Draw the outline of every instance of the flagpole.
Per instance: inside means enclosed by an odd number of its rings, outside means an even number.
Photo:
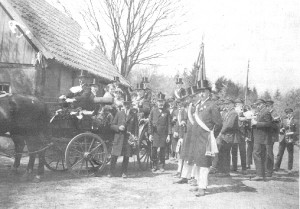
[[[247,76],[246,79],[246,84],[245,97],[245,103],[244,101],[245,105],[247,104],[247,100],[248,88],[248,83],[249,69],[249,62],[251,61],[248,60]]]

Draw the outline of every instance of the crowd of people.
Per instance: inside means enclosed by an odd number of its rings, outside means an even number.
[[[103,120],[98,115],[108,109],[107,104],[114,107],[115,112],[108,111],[110,127],[114,134],[109,173],[109,177],[115,176],[116,163],[119,156],[123,156],[122,171],[122,177],[126,178],[129,159],[132,155],[130,143],[130,137],[138,138],[139,121],[147,118],[148,126],[148,136],[151,143],[151,150],[152,172],[160,171],[164,172],[166,158],[176,158],[178,162],[178,168],[175,176],[180,178],[173,183],[184,184],[190,182],[195,186],[196,196],[203,196],[208,185],[208,174],[223,177],[229,177],[231,171],[238,171],[238,149],[240,154],[241,168],[241,174],[247,174],[247,170],[251,168],[253,159],[257,175],[250,180],[255,181],[263,181],[267,177],[272,177],[274,171],[279,171],[285,147],[288,151],[288,171],[292,173],[293,163],[293,151],[294,143],[299,140],[299,109],[296,114],[290,107],[285,110],[286,116],[280,117],[273,107],[274,102],[261,99],[250,105],[245,105],[243,99],[220,98],[214,93],[206,80],[199,80],[196,85],[184,89],[181,77],[176,80],[177,87],[172,98],[166,100],[166,95],[160,92],[156,97],[155,105],[153,104],[147,86],[148,80],[143,78],[143,82],[137,85],[136,94],[129,96],[129,90],[126,94],[118,85],[118,78],[114,84],[110,84],[105,88],[106,92],[101,98],[96,95],[98,88],[95,82],[84,89],[82,84],[79,96],[70,95],[65,98],[67,102],[78,102],[83,109],[89,110],[94,117]],[[274,163],[273,146],[275,142],[279,142],[279,150]],[[101,104],[95,113],[95,107],[90,107],[92,101],[96,104]],[[88,101],[81,98],[89,98]]]

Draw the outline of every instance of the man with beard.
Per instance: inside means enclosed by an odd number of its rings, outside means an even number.
[[[157,107],[154,107],[151,111],[149,117],[149,132],[148,130],[149,135],[149,139],[152,143],[153,141],[152,150],[152,154],[153,166],[152,171],[154,172],[158,170],[158,149],[160,150],[159,155],[159,159],[161,166],[159,171],[164,172],[165,160],[165,149],[166,145],[170,140],[170,135],[172,134],[171,123],[171,119],[170,114],[168,110],[165,105],[165,95],[160,92],[157,97]]]
[[[208,80],[201,80],[197,82],[198,89],[201,91],[198,95],[198,101],[196,105],[195,114],[195,122],[192,129],[192,159],[188,159],[194,162],[199,168],[199,176],[197,180],[198,184],[198,191],[196,195],[197,197],[205,195],[205,191],[208,185],[208,179],[209,169],[212,164],[212,159],[215,155],[216,152],[218,152],[217,147],[215,140],[215,135],[218,135],[221,129],[222,125],[222,119],[216,103],[217,102],[212,101],[210,95],[211,89],[208,85]]]
[[[265,179],[265,166],[267,154],[267,146],[269,146],[273,144],[272,139],[270,132],[273,124],[272,123],[272,117],[270,111],[267,109],[265,100],[261,99],[258,99],[257,103],[256,101],[258,111],[256,120],[255,118],[251,120],[251,125],[253,129],[254,142],[253,155],[254,160],[256,169],[256,176],[250,180],[254,181],[261,181]],[[273,171],[270,171],[268,167],[267,173]]]
[[[111,125],[111,129],[114,130],[115,134],[113,144],[111,155],[112,155],[111,160],[110,170],[108,176],[111,177],[115,175],[115,168],[118,156],[123,156],[122,171],[122,177],[125,178],[127,177],[127,169],[129,161],[129,157],[131,157],[132,153],[132,149],[128,141],[131,133],[134,137],[138,137],[138,119],[135,111],[131,107],[131,102],[128,96],[125,96],[123,103],[123,109],[117,112]]]

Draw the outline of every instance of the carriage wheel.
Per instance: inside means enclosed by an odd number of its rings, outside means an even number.
[[[66,171],[67,169],[65,162],[64,156],[64,152],[65,148],[60,148],[62,147],[55,144],[54,145],[45,150],[45,165],[49,170],[54,171]]]
[[[137,159],[139,166],[140,169],[144,171],[150,168],[151,160],[151,143],[148,138],[147,125],[147,124],[140,128],[142,129],[139,136],[138,147],[137,155]]]
[[[97,135],[90,133],[83,133],[76,136],[71,140],[67,146],[65,155],[65,159],[68,170],[72,172],[75,176],[79,177],[83,177],[94,176],[96,172],[100,172],[105,166],[108,154],[106,145],[104,141]]]

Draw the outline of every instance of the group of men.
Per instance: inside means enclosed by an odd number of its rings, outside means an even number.
[[[285,110],[286,116],[282,118],[276,112],[273,106],[274,102],[269,100],[258,99],[252,106],[244,105],[244,101],[240,99],[233,100],[232,98],[220,99],[207,87],[200,81],[197,85],[187,89],[180,88],[175,94],[177,98],[177,110],[171,105],[173,123],[172,140],[175,141],[176,147],[173,144],[173,149],[177,153],[178,169],[175,176],[181,178],[173,183],[185,184],[191,179],[190,183],[199,186],[193,191],[197,191],[196,196],[201,196],[205,194],[205,190],[207,186],[207,181],[209,173],[219,177],[229,177],[231,171],[237,171],[237,154],[239,149],[241,164],[241,173],[246,174],[252,163],[252,157],[254,160],[256,175],[250,180],[255,181],[263,181],[267,177],[272,177],[274,170],[278,172],[285,148],[287,148],[289,154],[288,161],[288,172],[291,173],[293,165],[293,147],[299,136],[299,112],[293,115],[293,109],[289,108]],[[279,149],[275,164],[273,150],[274,142],[279,142]],[[179,79],[178,83],[183,83]]]
[[[188,183],[188,179],[194,178],[196,196],[203,196],[208,185],[208,175],[230,176],[230,170],[237,171],[237,152],[239,148],[242,169],[242,173],[246,175],[246,170],[250,168],[253,155],[256,171],[256,176],[250,180],[258,181],[272,176],[274,164],[273,144],[280,139],[279,151],[275,165],[275,170],[279,169],[283,153],[286,146],[289,153],[289,170],[292,170],[293,158],[293,142],[298,140],[299,130],[299,118],[293,117],[292,109],[286,109],[287,117],[282,121],[273,107],[273,101],[266,101],[260,98],[251,106],[245,106],[241,99],[233,100],[229,98],[222,100],[213,94],[207,80],[199,80],[196,85],[184,89],[182,79],[176,79],[177,88],[174,93],[174,99],[168,106],[164,93],[158,93],[156,104],[151,109],[150,101],[144,93],[145,89],[143,82],[136,87],[144,94],[137,93],[137,106],[133,108],[132,100],[125,96],[122,101],[111,123],[111,128],[114,132],[111,162],[109,173],[110,177],[115,175],[115,168],[118,156],[124,156],[122,166],[122,177],[126,178],[129,158],[132,154],[131,148],[128,142],[130,137],[138,137],[138,114],[142,112],[148,119],[148,134],[151,145],[152,172],[159,170],[163,172],[165,168],[166,150],[169,154],[169,144],[172,144],[172,154],[176,153],[178,160],[178,169],[176,175],[180,179],[174,183]]]

